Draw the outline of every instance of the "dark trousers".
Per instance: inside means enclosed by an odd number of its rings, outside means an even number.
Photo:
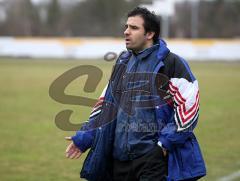
[[[167,157],[164,157],[163,152],[161,147],[157,146],[155,148],[146,154],[136,159],[129,161],[122,161],[114,160],[113,169],[113,175],[114,181],[164,181],[166,180],[167,170]]]

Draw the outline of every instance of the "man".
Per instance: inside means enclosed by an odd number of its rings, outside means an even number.
[[[100,97],[98,102],[93,109],[88,122],[77,132],[75,136],[66,138],[72,141],[66,151],[67,158],[79,158],[81,154],[89,148],[91,148],[85,161],[81,173],[81,177],[91,180],[141,181],[184,180],[196,180],[206,174],[204,162],[196,139],[192,131],[197,124],[199,108],[199,97],[198,84],[185,60],[178,56],[170,52],[163,40],[159,40],[160,25],[157,17],[145,8],[138,7],[129,12],[124,33],[127,51],[121,54],[117,61],[108,84]]]

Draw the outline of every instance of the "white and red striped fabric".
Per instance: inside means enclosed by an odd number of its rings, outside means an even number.
[[[199,92],[198,83],[196,79],[194,82],[189,82],[189,81],[183,78],[171,78],[169,82],[169,91],[170,93],[173,97],[174,105],[175,115],[174,115],[177,126],[178,126],[177,131],[181,131],[191,126],[197,119],[199,115]]]
[[[90,115],[90,118],[92,118],[99,114],[101,111],[102,106],[104,99],[104,98],[107,88],[108,84],[104,89],[98,100],[98,101],[93,108],[93,109]]]

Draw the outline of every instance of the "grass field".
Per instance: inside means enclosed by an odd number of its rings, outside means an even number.
[[[97,97],[107,81],[111,70],[112,62],[99,61],[49,60],[0,59],[0,125],[1,129],[0,134],[1,141],[0,148],[0,181],[53,180],[79,180],[79,172],[86,153],[78,160],[69,160],[65,158],[65,149],[68,143],[64,139],[65,136],[74,135],[73,131],[63,131],[56,127],[54,120],[56,114],[62,110],[71,108],[74,112],[71,119],[72,123],[78,123],[87,119],[91,109],[87,107],[63,104],[56,102],[49,97],[48,90],[51,83],[60,75],[71,68],[81,65],[89,64],[97,66],[102,69],[104,75],[96,91],[92,93],[83,93],[83,85],[86,80],[86,76],[77,79],[70,84],[66,89],[66,93],[73,95],[81,95],[93,98]],[[207,164],[208,176],[203,179],[211,181],[240,170],[240,98],[239,90],[240,86],[240,63],[208,62],[194,62],[190,63],[192,69],[199,81],[200,88],[201,106],[200,118],[198,126],[195,131],[198,138]]]

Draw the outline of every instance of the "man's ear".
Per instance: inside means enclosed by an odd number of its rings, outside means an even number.
[[[155,32],[147,32],[146,35],[146,39],[149,40],[153,39],[153,38],[155,34]]]

